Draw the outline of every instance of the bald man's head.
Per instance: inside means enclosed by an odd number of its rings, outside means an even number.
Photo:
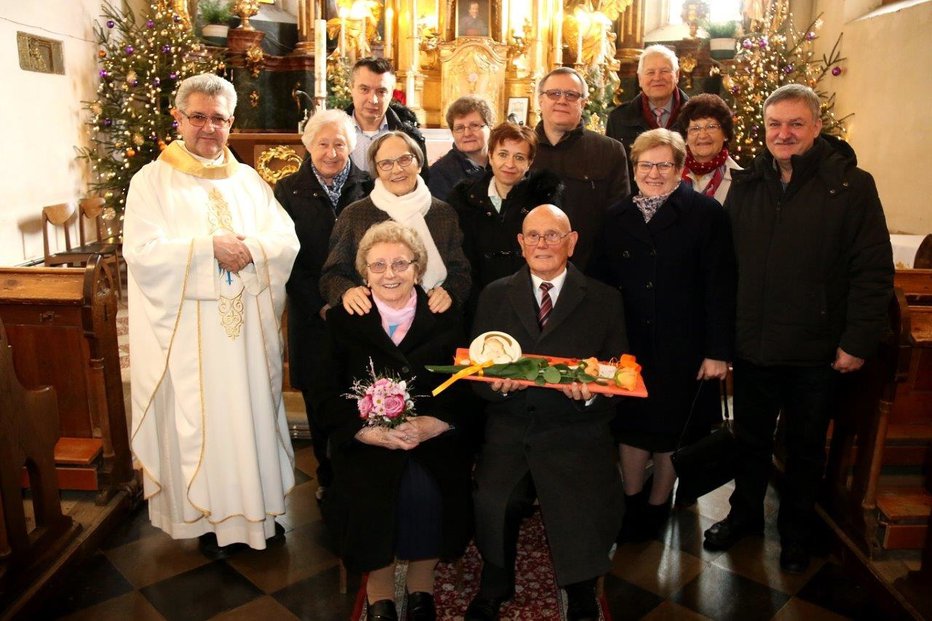
[[[521,246],[523,255],[532,273],[545,280],[550,280],[560,275],[565,269],[567,261],[572,255],[579,235],[572,230],[569,219],[561,209],[549,203],[536,207],[528,213],[523,222],[522,233],[518,235],[518,241]]]

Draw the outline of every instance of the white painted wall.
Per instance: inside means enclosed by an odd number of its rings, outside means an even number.
[[[876,181],[891,233],[932,234],[932,175],[928,172],[931,163],[932,117],[928,107],[932,100],[932,3],[928,0],[907,0],[879,10],[879,0],[817,0],[812,3],[813,17],[822,12],[825,25],[820,34],[819,53],[828,52],[839,33],[843,33],[841,52],[847,59],[844,74],[827,80],[827,86],[836,92],[836,110],[838,114],[855,113],[849,124],[848,139],[858,155],[859,165],[873,175]]]
[[[94,98],[96,87],[96,47],[93,31],[93,22],[99,14],[100,0],[44,0],[33,2],[0,2],[0,75],[4,76],[4,91],[0,108],[0,123],[4,139],[0,154],[0,186],[3,190],[0,206],[0,265],[13,265],[43,255],[40,212],[41,206],[78,199],[85,193],[85,172],[75,160],[74,146],[85,143],[80,101]],[[19,67],[16,38],[18,31],[63,41],[65,75],[47,74],[25,71]]]

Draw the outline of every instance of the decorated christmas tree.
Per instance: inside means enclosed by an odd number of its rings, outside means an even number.
[[[222,64],[196,37],[180,15],[174,12],[171,0],[153,0],[148,18],[140,23],[131,11],[121,12],[108,2],[102,6],[103,25],[98,23],[95,28],[99,49],[99,83],[96,101],[83,103],[89,115],[90,146],[79,149],[79,157],[87,159],[91,167],[90,191],[106,198],[108,208],[122,214],[130,179],[142,166],[158,157],[161,150],[175,138],[176,123],[169,113],[179,82],[192,75],[221,70]]]
[[[834,113],[835,95],[825,90],[823,79],[829,74],[837,77],[843,72],[841,64],[844,60],[839,53],[840,37],[836,41],[830,53],[819,58],[814,55],[813,47],[822,24],[821,18],[817,18],[802,31],[796,29],[786,0],[772,1],[760,32],[751,34],[742,40],[733,70],[723,78],[724,87],[734,97],[735,137],[728,151],[738,162],[746,166],[765,146],[765,134],[763,116],[763,104],[769,94],[782,85],[794,83],[803,84],[813,88],[822,100],[823,132],[843,136],[845,131],[843,123],[847,117],[836,118]]]

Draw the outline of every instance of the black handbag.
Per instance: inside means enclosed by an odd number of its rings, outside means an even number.
[[[720,382],[723,405],[723,419],[721,425],[712,433],[689,445],[682,446],[694,412],[699,395],[705,382],[701,382],[693,401],[688,418],[680,435],[676,448],[671,457],[678,479],[677,498],[692,499],[698,498],[722,486],[734,478],[736,469],[737,444],[733,431],[733,422],[730,418],[724,382]]]

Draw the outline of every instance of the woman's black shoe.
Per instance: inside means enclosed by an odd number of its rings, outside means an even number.
[[[424,592],[407,593],[407,602],[406,611],[407,621],[436,621],[437,616],[436,613],[435,602],[433,594]]]
[[[389,599],[385,599],[372,603],[367,603],[367,621],[398,621],[398,616],[394,601]]]

